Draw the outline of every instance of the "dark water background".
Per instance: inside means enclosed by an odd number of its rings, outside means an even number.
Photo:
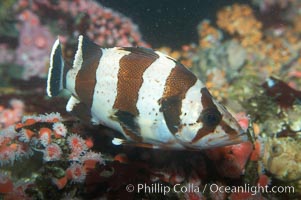
[[[197,24],[201,22],[204,19],[210,19],[213,24],[216,20],[216,14],[219,9],[227,5],[231,5],[235,3],[240,3],[249,4],[251,1],[241,0],[174,0],[176,1],[168,0],[97,0],[103,5],[118,11],[129,17],[138,25],[144,40],[151,44],[154,48],[162,46],[168,46],[174,48],[178,48],[185,44],[197,41]]]

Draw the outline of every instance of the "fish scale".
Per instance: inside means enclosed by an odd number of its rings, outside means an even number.
[[[125,138],[113,138],[113,144],[121,144],[152,148],[173,149],[192,149],[199,150],[240,143],[248,140],[247,134],[229,112],[213,98],[205,86],[196,76],[180,63],[174,59],[160,52],[145,48],[135,47],[124,47],[102,48],[83,36],[79,36],[76,52],[74,59],[73,66],[68,66],[64,60],[59,39],[54,43],[50,59],[50,65],[47,84],[47,93],[50,97],[58,95],[61,90],[66,89],[70,91],[71,95],[66,107],[67,111],[76,114],[80,119],[89,120],[94,124],[102,124],[122,133]]]

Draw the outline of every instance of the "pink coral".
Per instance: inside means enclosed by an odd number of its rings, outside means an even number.
[[[39,131],[39,140],[41,144],[45,147],[49,146],[47,145],[51,143],[51,138],[52,130],[48,129],[50,128],[42,127]]]
[[[76,35],[78,34],[82,34],[86,35],[97,43],[103,46],[148,46],[148,44],[143,41],[137,26],[128,18],[123,15],[122,14],[105,7],[93,0],[71,1],[72,0],[59,1],[56,3],[51,3],[50,1],[42,0],[34,0],[29,5],[28,0],[19,0],[19,6],[21,9],[30,8],[32,11],[43,15],[42,11],[51,12],[55,18],[56,16],[58,26],[63,30],[67,30],[71,33]]]
[[[3,128],[10,126],[19,121],[20,121],[24,111],[24,105],[23,101],[16,99],[11,99],[9,102],[10,107],[6,108],[2,105],[0,105],[0,129]]]
[[[19,41],[19,45],[16,51],[17,58],[16,63],[22,66],[24,66],[23,79],[27,80],[30,78],[35,76],[44,77],[46,76],[49,57],[50,51],[55,38],[50,32],[48,28],[42,25],[41,25],[39,17],[35,14],[29,10],[25,10],[19,14],[19,18],[22,23],[20,24],[19,28],[20,32]]]
[[[12,164],[18,159],[24,156],[32,155],[30,154],[32,153],[28,147],[28,145],[24,143],[17,140],[15,139],[18,138],[18,133],[15,131],[13,126],[10,126],[0,131],[0,165]]]
[[[128,18],[121,14],[108,8],[106,8],[94,1],[88,1],[80,1],[79,2],[69,1],[67,5],[65,4],[70,11],[74,18],[77,16],[79,12],[85,13],[89,16],[90,22],[86,31],[87,35],[96,42],[102,45],[115,46],[127,46],[131,45],[146,46],[146,43],[142,41],[141,36],[136,25]]]
[[[44,153],[44,158],[43,156],[44,161],[55,161],[60,159],[62,154],[62,151],[58,144],[53,143],[49,145],[48,145],[45,150]]]
[[[34,135],[35,133],[29,129],[24,128],[23,130],[22,128],[19,134],[19,140],[23,142],[29,142]]]
[[[4,166],[10,164],[15,164],[13,167],[19,166],[21,162],[14,163],[17,160],[31,156],[37,152],[43,152],[43,160],[45,163],[52,162],[49,164],[65,163],[63,169],[66,173],[66,176],[62,177],[57,177],[51,173],[50,177],[54,184],[60,189],[64,188],[66,184],[75,183],[83,183],[86,179],[86,174],[91,171],[97,169],[97,166],[105,164],[101,154],[89,150],[93,145],[87,146],[85,140],[80,136],[71,132],[69,128],[62,123],[62,116],[58,113],[51,113],[49,114],[28,116],[24,116],[21,122],[10,126],[0,131],[0,166]],[[1,182],[1,175],[0,177],[0,186],[7,187],[7,189],[3,190],[6,199],[27,199],[24,192],[31,184],[18,183],[12,179],[12,183],[6,181],[6,179]],[[11,106],[17,109],[23,108],[23,104],[17,101],[11,101]],[[57,131],[62,132],[61,127],[64,134],[59,137],[56,137]],[[46,134],[44,143],[41,141],[42,137]]]
[[[66,170],[67,178],[70,180],[72,180],[72,182],[76,182],[81,183],[85,180],[86,176],[86,172],[81,164],[75,163],[74,163]]]
[[[11,63],[13,61],[14,57],[14,53],[10,50],[9,50],[8,46],[4,44],[0,44],[0,63]]]
[[[68,144],[71,150],[72,150],[72,154],[73,156],[78,155],[82,154],[81,153],[86,151],[87,149],[87,147],[84,140],[82,139],[84,138],[82,138],[76,134],[71,134],[73,135],[70,135],[67,139]]]
[[[67,130],[64,124],[60,122],[57,122],[53,124],[53,131],[54,129],[55,136],[59,138],[60,137],[65,137],[67,133]]]
[[[19,45],[16,49],[15,53],[10,53],[8,48],[4,45],[0,45],[0,63],[15,63],[23,67],[22,79],[27,80],[33,77],[39,77],[44,78],[47,73],[49,58],[51,47],[56,37],[50,31],[50,29],[60,29],[59,34],[66,39],[71,36],[82,34],[86,35],[99,44],[103,46],[149,46],[143,41],[137,26],[128,18],[121,14],[103,6],[96,2],[91,0],[75,1],[59,1],[55,3],[43,0],[19,0],[15,7],[15,11],[19,13],[18,16],[19,23],[17,27],[19,30]],[[52,13],[53,18],[47,20],[55,20],[56,27],[50,24],[42,24],[40,20],[49,18],[49,13]]]
[[[31,125],[37,122],[42,122],[55,123],[63,120],[60,114],[60,113],[55,112],[57,113],[52,113],[37,115],[27,115],[22,117],[22,124],[25,125]],[[21,125],[20,129],[22,127]]]
[[[85,154],[85,155],[81,157],[81,162],[85,163],[84,164],[84,168],[87,170],[92,169],[94,169],[96,164],[98,163],[100,164],[104,164],[104,162],[102,158],[100,153],[97,153],[90,151]]]

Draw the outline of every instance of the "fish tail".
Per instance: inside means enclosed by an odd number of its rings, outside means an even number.
[[[64,69],[65,65],[62,53],[62,51],[59,39],[59,37],[55,42],[52,48],[50,59],[50,65],[48,73],[47,86],[47,95],[50,97],[57,96],[60,92],[60,91],[64,89],[65,81],[65,73],[66,73]]]

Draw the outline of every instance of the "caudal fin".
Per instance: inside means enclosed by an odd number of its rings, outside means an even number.
[[[54,44],[52,48],[50,59],[50,65],[48,73],[47,88],[47,95],[50,97],[57,96],[62,89],[64,89],[64,60],[62,55],[62,51],[59,39],[57,39]]]

